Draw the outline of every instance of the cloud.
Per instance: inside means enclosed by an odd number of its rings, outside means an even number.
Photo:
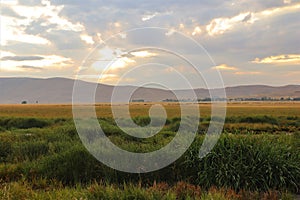
[[[12,18],[14,17],[1,16],[1,44],[2,46],[6,46],[10,41],[14,41],[33,44],[39,44],[48,45],[52,42],[40,36],[25,33],[25,30],[24,25],[29,24],[28,20],[20,19]]]
[[[142,17],[142,21],[147,21],[153,18],[159,14],[160,13],[155,12],[155,13],[147,15],[145,15]]]
[[[282,7],[277,7],[264,10],[258,13],[257,12],[258,17],[262,17],[265,16],[263,17],[269,16],[280,15],[295,11],[296,12],[298,11],[300,7],[300,3],[296,3],[291,5],[290,4]]]
[[[258,75],[262,74],[262,72],[256,71],[240,71],[238,72],[233,73],[236,75]]]
[[[21,65],[23,66],[18,66],[18,68],[28,70],[38,70],[39,71],[44,69],[41,67],[32,66],[26,65]]]
[[[122,85],[131,83],[135,81],[135,79],[133,78],[120,77],[118,74],[114,74],[106,73],[104,74],[102,74],[100,80],[99,78],[99,83],[105,84],[118,85]]]
[[[95,43],[92,37],[86,34],[81,34],[80,36],[81,40],[82,40],[87,43],[87,44],[92,45]]]
[[[4,5],[15,5],[19,2],[16,0],[1,0],[1,6]]]
[[[156,53],[152,53],[148,51],[144,50],[140,51],[133,51],[129,53],[135,57],[138,57],[143,58],[156,56],[157,55]]]
[[[283,0],[283,3],[286,4],[290,4],[291,2],[291,0]]]
[[[238,70],[238,68],[231,66],[226,65],[228,64],[223,64],[219,65],[211,68],[214,69],[219,70],[234,71]]]
[[[50,45],[51,43],[49,40],[41,36],[41,33],[45,34],[44,32],[50,33],[51,31],[62,30],[68,31],[81,32],[85,30],[84,26],[78,22],[74,23],[63,17],[59,16],[59,12],[60,13],[64,7],[63,5],[58,6],[54,6],[48,1],[43,0],[42,3],[34,6],[23,5],[15,4],[7,8],[9,16],[1,16],[1,45],[7,45],[10,41],[14,41],[21,42],[25,43]],[[39,28],[39,32],[31,28],[33,27]],[[43,28],[45,30],[41,32]],[[36,24],[34,23],[39,22]]]
[[[36,68],[36,69],[41,68],[50,68],[61,69],[63,68],[72,66],[73,62],[70,58],[66,58],[58,55],[36,55],[32,56],[12,56],[9,58],[5,59],[1,59],[1,70],[8,71],[17,71],[26,69],[26,66],[29,70],[29,65],[31,69]]]
[[[44,58],[45,57],[37,56],[5,56],[0,59],[3,61],[10,61],[8,60],[15,61],[26,61],[39,60],[43,60]]]
[[[135,60],[132,59],[132,55],[117,48],[115,49],[106,46],[98,50],[97,57],[98,59],[93,60],[89,61],[92,62],[91,66],[97,71],[107,70],[111,72],[112,74],[112,71],[116,71],[125,68],[131,64],[135,63]]]
[[[4,51],[0,50],[0,58],[8,56],[15,56],[15,54],[11,52],[7,51]]]
[[[134,60],[127,57],[122,57],[120,58],[119,58],[110,65],[109,70],[110,71],[112,71],[120,69],[125,68],[131,64],[136,62]]]
[[[78,23],[74,23],[63,17],[59,16],[59,14],[62,10],[64,7],[63,5],[57,6],[55,6],[51,5],[50,1],[44,1],[45,3],[39,6],[28,6],[18,5],[13,7],[13,10],[20,15],[30,20],[39,19],[43,18],[44,19],[45,19],[43,26],[47,26],[52,24],[55,25],[55,29],[58,30],[69,30],[79,32],[84,30],[84,26],[82,24]]]
[[[257,58],[253,61],[252,61],[253,63],[264,64],[284,64],[295,65],[299,65],[300,63],[300,54],[283,54],[285,55],[270,56],[265,58],[259,59],[261,58]]]
[[[102,83],[108,84],[117,83],[120,78],[117,74],[102,74],[99,76],[100,80],[99,82]]]
[[[232,29],[239,24],[244,23],[252,23],[256,20],[250,12],[245,12],[247,13],[241,13],[233,17],[229,18],[218,18],[214,19],[206,26],[206,30],[207,32],[210,36],[219,35],[224,33]]]
[[[11,7],[8,6],[10,5],[4,4],[3,4],[1,0],[1,15],[3,16],[7,16],[21,19],[25,19],[25,17],[21,16],[14,11]]]
[[[112,51],[108,57],[93,57],[94,61],[102,70],[115,58],[114,73],[121,73],[138,64],[143,64],[149,62],[166,63],[170,66],[183,64],[174,61],[170,56],[162,56],[160,52],[141,49],[145,46],[153,46],[157,44],[185,52],[189,58],[200,57],[185,41],[174,41],[178,31],[189,36],[204,47],[217,64],[230,63],[235,66],[243,66],[243,69],[230,69],[231,66],[223,64],[223,68],[219,66],[219,70],[226,72],[221,75],[232,83],[238,79],[241,83],[259,79],[260,82],[277,81],[267,74],[275,74],[279,77],[286,72],[295,70],[294,58],[272,59],[268,62],[265,58],[278,55],[294,55],[286,52],[291,52],[297,55],[299,51],[299,18],[300,10],[299,1],[294,0],[266,1],[257,0],[249,1],[231,1],[211,0],[163,1],[157,0],[138,2],[128,0],[98,1],[90,0],[83,1],[77,0],[17,0],[1,0],[1,47],[2,51],[0,57],[13,56],[35,56],[54,55],[71,60],[59,62],[50,61],[49,57],[41,60],[1,60],[1,73],[10,76],[22,74],[22,76],[38,76],[47,77],[65,73],[71,76],[77,73],[76,69],[81,66],[81,61],[89,54],[92,47],[100,43],[104,45],[108,38],[125,30],[146,27],[164,27],[171,31],[165,31],[169,37],[161,37],[161,34],[150,33],[146,31],[139,35],[128,33],[109,44]],[[260,76],[255,76],[260,71],[258,63],[267,62],[272,66],[283,64],[288,66],[282,68],[264,68]],[[17,66],[31,66],[46,69],[42,71],[34,70],[23,68]],[[149,72],[142,71],[136,76],[140,79],[144,79]],[[250,79],[238,75],[252,74]],[[139,49],[134,55],[129,52],[133,49]],[[89,65],[96,73],[100,72]],[[291,79],[284,78],[287,82]],[[50,62],[45,64],[46,59]],[[119,48],[119,53],[115,50]],[[251,62],[254,58],[258,59]]]
[[[192,33],[193,37],[194,36],[201,33],[202,31],[200,27],[198,26],[197,25],[194,29],[194,31]]]
[[[206,30],[207,32],[210,36],[221,35],[228,31],[233,29],[239,25],[244,24],[252,24],[256,22],[257,21],[262,20],[267,18],[285,14],[291,12],[296,12],[298,11],[300,7],[300,3],[281,7],[277,7],[264,10],[263,10],[259,12],[247,12],[239,13],[239,14],[232,17],[222,17],[213,19],[207,26],[206,24]]]
[[[154,13],[144,15],[142,18],[142,21],[147,21],[152,19],[153,18],[159,16],[170,15],[174,12],[161,12],[163,13],[158,12],[154,12]]]
[[[84,49],[86,44],[82,39],[79,34],[73,31],[63,30],[54,30],[50,32],[46,34],[45,33],[45,37],[52,42],[53,46],[55,46],[57,50],[73,50]]]

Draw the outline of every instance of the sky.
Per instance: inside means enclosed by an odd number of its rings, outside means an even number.
[[[128,0],[51,0],[1,0],[1,24],[0,77],[30,77],[41,78],[58,77],[75,78],[108,84],[137,85],[147,85],[176,88],[197,87],[213,87],[261,84],[275,86],[293,84],[300,84],[300,0],[225,0],[188,0],[184,1],[172,0],[142,0],[138,1]]]

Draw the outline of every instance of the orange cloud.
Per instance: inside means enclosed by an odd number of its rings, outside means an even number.
[[[231,66],[226,65],[228,64],[223,64],[219,65],[211,68],[214,69],[219,70],[234,71],[238,70],[238,68]]]
[[[238,72],[233,73],[236,75],[257,75],[262,74],[262,72],[256,71],[240,71]]]

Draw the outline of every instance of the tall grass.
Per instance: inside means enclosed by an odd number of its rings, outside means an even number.
[[[94,181],[102,180],[112,185],[108,187],[94,185],[95,194],[86,194],[91,199],[102,195],[98,189],[104,191],[103,195],[109,196],[109,192],[117,194],[127,191],[127,195],[124,199],[137,195],[143,198],[151,197],[156,198],[189,198],[193,199],[198,187],[204,190],[214,187],[231,189],[237,194],[247,191],[266,192],[275,190],[299,193],[300,167],[300,132],[295,131],[287,136],[283,130],[285,126],[285,121],[296,122],[300,119],[296,117],[284,117],[280,118],[254,116],[250,118],[244,117],[228,117],[227,124],[233,124],[231,128],[225,127],[225,132],[213,150],[203,159],[198,158],[198,152],[204,138],[204,135],[198,135],[192,145],[184,155],[168,167],[152,173],[136,175],[116,171],[105,166],[92,157],[83,146],[77,134],[76,129],[71,120],[57,119],[36,119],[32,121],[24,118],[2,119],[1,125],[4,129],[0,134],[0,179],[6,183],[15,181],[19,182],[24,180],[32,183],[36,180],[43,179],[50,180],[54,179],[66,186],[73,187],[79,184],[88,185]],[[106,135],[116,144],[127,150],[139,152],[145,152],[154,150],[168,143],[175,135],[181,120],[180,118],[168,119],[164,129],[156,136],[143,140],[134,140],[121,131],[111,118],[101,118],[99,121]],[[277,128],[281,134],[251,134],[249,127],[258,123]],[[162,191],[151,194],[144,188],[156,182],[165,182],[168,186],[169,196]],[[149,119],[140,117],[136,119],[138,124],[147,125]],[[202,118],[200,127],[205,128],[209,123],[210,118]],[[243,131],[248,134],[231,134],[232,130]],[[180,180],[194,185],[177,185]],[[122,183],[128,183],[127,188],[123,188]],[[209,193],[205,193],[205,198],[210,198]],[[21,121],[24,125],[14,125]],[[177,194],[182,190],[183,196]],[[294,129],[300,129],[295,124]],[[258,132],[262,126],[257,126]],[[240,124],[241,120],[248,121]],[[117,188],[110,188],[114,184]],[[237,129],[238,124],[242,127]],[[43,124],[43,128],[38,124]],[[267,128],[262,131],[267,132]],[[135,186],[140,185],[140,189]]]
[[[271,189],[286,189],[295,192],[299,192],[300,185],[298,180],[300,180],[300,157],[299,150],[297,153],[297,147],[283,138],[283,136],[273,136],[269,135],[261,136],[235,136],[229,135],[221,138],[211,153],[201,160],[197,159],[197,145],[192,147],[191,152],[187,154],[186,162],[187,170],[197,173],[196,180],[194,175],[193,180],[198,184],[206,188],[213,186],[233,188],[237,191],[243,189],[254,191],[267,191]],[[290,136],[297,140],[300,139]]]

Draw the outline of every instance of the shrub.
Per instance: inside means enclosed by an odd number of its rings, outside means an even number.
[[[0,140],[0,163],[5,162],[7,161],[7,157],[11,154],[12,150],[11,143],[7,141]]]
[[[172,122],[167,129],[168,130],[173,132],[177,132],[179,129],[181,123],[179,122],[181,121],[174,121],[176,122]]]
[[[5,127],[3,128],[10,129],[14,128],[21,129],[38,128],[42,128],[47,126],[50,125],[50,122],[45,120],[34,118],[4,118],[0,119],[0,126]]]
[[[241,117],[239,121],[239,123],[267,123],[275,125],[278,125],[278,122],[276,118],[269,116],[249,116],[245,117]]]
[[[36,166],[38,174],[40,174],[50,179],[54,178],[61,181],[65,183],[72,184],[80,182],[86,182],[94,179],[102,175],[102,173],[98,174],[97,167],[101,164],[93,157],[92,157],[82,145],[74,145],[73,147],[64,152],[59,154],[55,154],[44,158],[39,162],[38,162]]]
[[[134,117],[133,120],[136,124],[143,127],[143,126],[147,126],[151,121],[151,118],[150,117],[146,117],[140,116],[138,117]]]

